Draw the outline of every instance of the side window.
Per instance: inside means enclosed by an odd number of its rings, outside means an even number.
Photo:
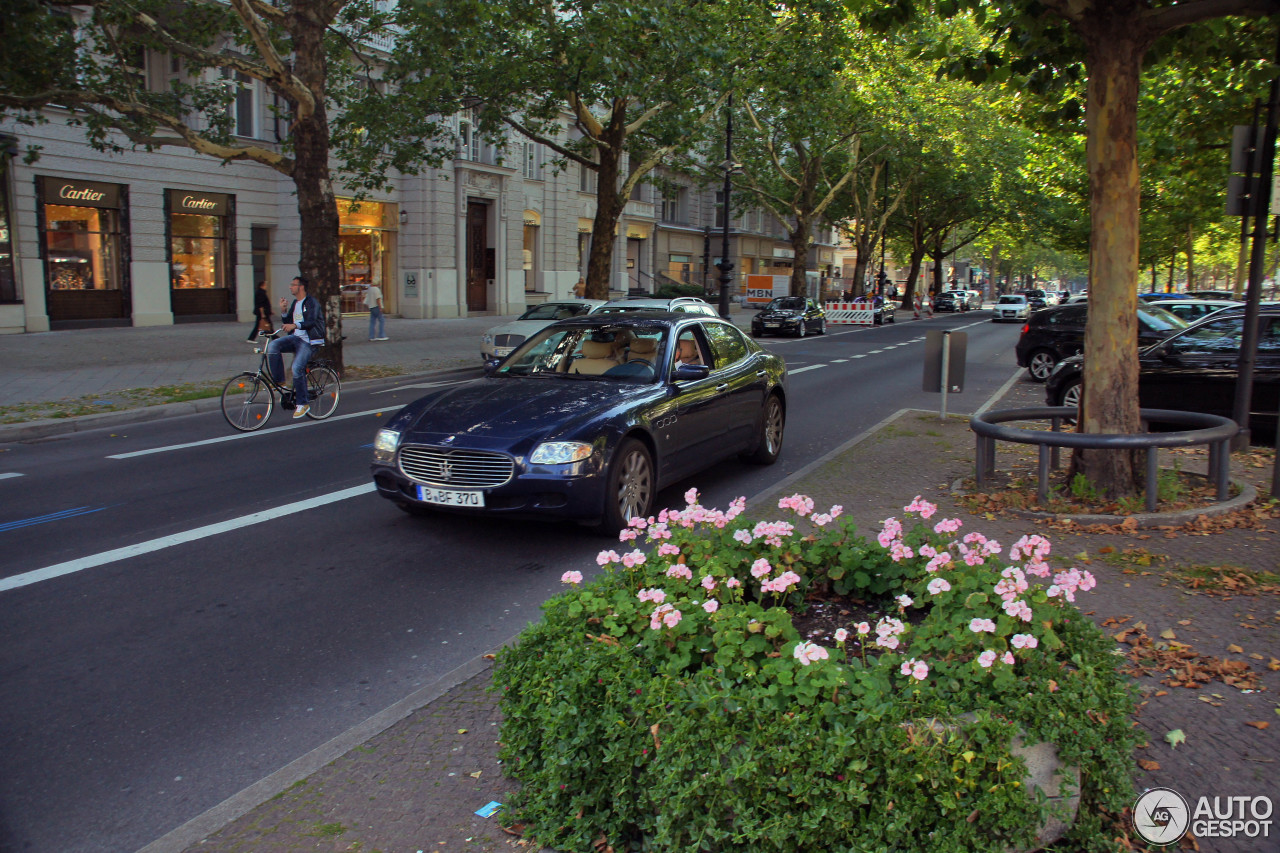
[[[709,323],[704,327],[710,342],[715,356],[714,363],[714,369],[721,369],[731,365],[745,358],[748,353],[748,348],[739,330],[727,324],[721,323]]]
[[[1087,308],[1068,308],[1056,312],[1049,317],[1049,322],[1054,325],[1067,326],[1081,326],[1085,325],[1087,314]]]
[[[1243,317],[1236,317],[1212,321],[1191,331],[1177,336],[1170,341],[1171,351],[1181,354],[1193,355],[1198,354],[1221,354],[1226,353],[1237,354],[1240,349],[1243,325]]]
[[[1280,318],[1274,317],[1264,321],[1264,325],[1260,328],[1258,343],[1258,356],[1265,356],[1270,360],[1280,359]]]

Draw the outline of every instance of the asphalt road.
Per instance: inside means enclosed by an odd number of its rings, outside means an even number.
[[[516,634],[559,587],[564,569],[594,570],[594,555],[608,542],[575,525],[499,522],[453,516],[410,518],[371,492],[367,465],[373,433],[389,412],[423,392],[420,385],[345,394],[334,420],[294,425],[280,412],[260,434],[234,435],[217,412],[0,447],[0,475],[0,504],[0,851],[134,851]],[[660,494],[659,505],[681,505],[684,489],[696,484],[710,507],[759,493],[903,407],[938,408],[939,396],[920,391],[925,331],[941,327],[969,332],[966,392],[951,397],[950,411],[973,411],[1012,375],[1017,326],[995,326],[984,311],[876,328],[829,327],[827,336],[761,341],[785,356],[791,373],[789,414],[782,458],[771,468],[725,462]],[[479,371],[424,380],[457,382]]]

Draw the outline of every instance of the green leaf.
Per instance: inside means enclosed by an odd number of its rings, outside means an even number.
[[[1166,733],[1164,737],[1167,742],[1174,748],[1179,744],[1186,742],[1186,737],[1184,733],[1181,729],[1176,729]]]

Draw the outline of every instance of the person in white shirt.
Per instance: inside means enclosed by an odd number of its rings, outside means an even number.
[[[384,341],[388,340],[385,334],[385,318],[383,308],[383,295],[380,287],[375,284],[369,284],[364,296],[364,305],[370,310],[369,341]]]

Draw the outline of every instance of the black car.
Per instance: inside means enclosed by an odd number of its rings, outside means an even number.
[[[1027,289],[1019,292],[1025,296],[1032,311],[1040,310],[1048,307],[1048,297],[1046,293],[1043,289]]]
[[[1072,303],[1033,312],[1023,327],[1015,350],[1018,365],[1027,368],[1030,378],[1036,381],[1045,381],[1059,362],[1083,351],[1088,303]],[[1137,309],[1139,348],[1149,345],[1187,327],[1187,322],[1154,305],[1139,303]]]
[[[1220,312],[1143,349],[1139,354],[1139,402],[1141,407],[1199,412],[1232,418],[1245,311],[1233,308]],[[1251,398],[1250,427],[1254,434],[1270,440],[1275,436],[1280,398],[1280,306],[1260,308],[1257,355]],[[1079,406],[1083,359],[1077,355],[1060,363],[1046,382],[1046,398],[1049,405]]]
[[[802,337],[809,333],[824,334],[826,324],[825,309],[812,298],[794,296],[776,297],[751,320],[751,335],[757,337],[767,334],[776,334],[787,333]]]
[[[933,309],[938,312],[961,312],[969,310],[969,294],[965,291],[945,291],[937,295],[933,302]]]
[[[407,512],[455,511],[513,517],[552,517],[597,524],[602,531],[615,533],[633,517],[648,517],[659,490],[736,453],[760,464],[773,464],[781,450],[787,400],[785,362],[719,318],[664,312],[635,312],[611,316],[597,314],[560,321],[531,336],[484,378],[433,392],[403,407],[376,436],[372,475],[378,492]],[[677,361],[678,344],[692,340],[697,354],[691,361]]]

